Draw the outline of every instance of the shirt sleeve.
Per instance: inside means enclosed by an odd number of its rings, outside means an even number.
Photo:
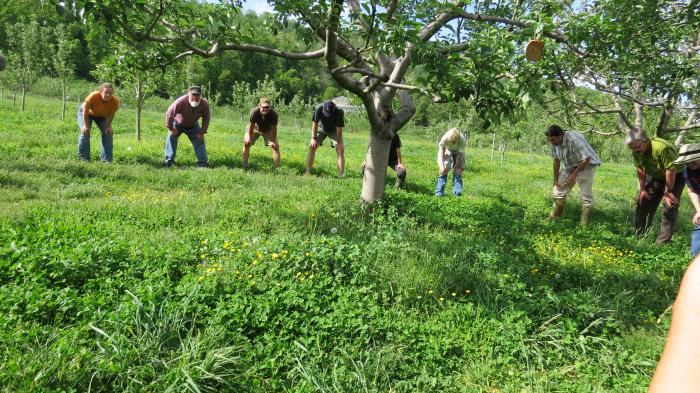
[[[117,97],[113,97],[114,104],[113,105],[110,112],[110,116],[112,116],[113,117],[118,110],[119,110],[121,106],[121,102],[120,101]]]
[[[667,147],[661,151],[658,158],[659,162],[664,169],[664,170],[668,170],[675,169],[675,165],[673,162],[678,158],[678,154],[673,148]]]
[[[341,127],[341,128],[345,127],[344,122],[344,112],[342,109],[336,108],[336,109],[338,112],[338,116],[337,127]]]
[[[211,111],[209,105],[207,101],[202,100],[204,105],[203,104],[201,109],[202,121],[201,133],[207,133],[211,117]]]
[[[573,146],[576,150],[576,155],[579,162],[585,160],[589,155],[585,154],[587,153],[586,145],[584,141],[582,136],[578,134],[572,134],[571,142]]]
[[[256,123],[257,121],[256,116],[257,108],[253,108],[250,113],[249,120],[250,123]]]
[[[172,129],[174,126],[174,121],[176,113],[176,108],[178,100],[175,100],[169,107],[167,111],[166,112],[165,120],[165,124],[168,129]]]
[[[444,134],[440,139],[438,142],[438,146],[444,148],[446,147],[447,142],[446,138],[446,134]]]
[[[277,126],[278,124],[278,113],[271,110],[272,112],[271,125],[273,126]]]

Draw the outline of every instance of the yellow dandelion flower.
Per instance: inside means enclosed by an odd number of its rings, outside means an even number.
[[[272,253],[271,256],[273,260],[277,259],[279,256],[280,255],[276,253]]]
[[[255,266],[257,265],[258,261],[259,260],[255,259],[252,261],[252,265]]]
[[[422,297],[423,296],[419,295],[418,294],[417,299],[422,299]]]
[[[433,290],[432,289],[428,290],[427,294],[428,293],[429,294],[433,294]]]
[[[439,297],[439,301],[441,302],[445,300],[444,299],[443,297]]]
[[[208,239],[203,239],[201,242],[202,245],[204,245],[208,244]]]
[[[451,295],[452,297],[456,297],[457,294],[454,292],[452,292]]]

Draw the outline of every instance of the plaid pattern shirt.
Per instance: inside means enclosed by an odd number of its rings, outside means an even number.
[[[589,165],[601,165],[600,159],[595,151],[583,136],[579,133],[575,131],[566,131],[562,142],[560,146],[551,145],[551,153],[552,157],[559,160],[567,173],[573,171],[586,157],[591,157]]]

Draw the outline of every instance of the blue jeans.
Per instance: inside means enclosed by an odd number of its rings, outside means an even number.
[[[204,140],[199,139],[198,135],[202,128],[197,124],[191,128],[185,128],[176,122],[174,122],[174,128],[179,132],[177,136],[174,136],[169,132],[166,138],[165,147],[165,164],[174,164],[176,155],[178,139],[181,134],[183,133],[187,135],[193,145],[198,162],[198,166],[207,166],[208,162],[208,157],[206,151]]]
[[[459,197],[462,193],[463,184],[461,175],[454,172],[453,175],[453,187],[452,194]],[[437,196],[443,196],[444,194],[446,184],[448,175],[446,173],[445,175],[439,176],[438,179],[435,194]]]
[[[700,253],[700,225],[696,225],[691,235],[691,256],[694,257],[699,253]]]
[[[112,162],[113,148],[113,136],[106,133],[106,129],[108,125],[106,119],[102,117],[97,117],[90,115],[88,117],[89,126],[91,127],[93,122],[96,123],[101,132],[101,149],[100,158],[102,162]],[[78,145],[78,158],[90,162],[90,134],[86,135],[82,135],[82,132],[79,132]],[[79,105],[77,115],[78,125],[80,130],[84,126],[83,109],[83,105]]]

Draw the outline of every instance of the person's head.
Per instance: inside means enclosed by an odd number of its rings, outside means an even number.
[[[454,144],[458,142],[461,136],[461,131],[457,128],[453,128],[447,131],[447,142],[450,144]]]
[[[548,140],[552,145],[558,146],[562,144],[564,137],[565,132],[560,126],[556,125],[551,125],[544,133]]]
[[[201,88],[198,86],[191,86],[188,90],[188,100],[191,106],[194,108],[198,107],[200,103],[201,97]]]
[[[323,103],[323,108],[322,112],[325,117],[331,117],[332,114],[336,106],[334,102],[332,100],[328,100]]]
[[[114,95],[113,86],[109,83],[102,83],[100,86],[99,90],[102,100],[106,101],[110,101],[113,99]]]
[[[266,114],[270,112],[271,108],[271,104],[269,99],[265,97],[264,97],[260,99],[259,103],[259,107],[262,114]]]
[[[692,143],[694,144],[685,144],[679,149],[679,153],[678,157],[674,162],[675,165],[687,165],[688,168],[693,170],[700,169],[700,144]]]
[[[640,131],[632,131],[626,136],[625,143],[628,147],[632,151],[637,154],[644,154],[649,148],[650,142],[644,132]]]

